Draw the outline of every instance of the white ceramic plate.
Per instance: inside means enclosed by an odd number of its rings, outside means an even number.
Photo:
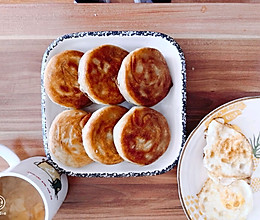
[[[167,35],[161,33],[145,31],[106,31],[104,32],[83,32],[64,35],[55,40],[47,49],[43,57],[42,63],[41,76],[42,112],[43,141],[46,154],[51,161],[61,172],[65,172],[68,175],[86,177],[118,177],[156,175],[163,173],[172,169],[177,163],[180,152],[185,140],[186,118],[185,112],[186,108],[186,80],[185,59],[181,49],[174,39]],[[163,114],[167,118],[172,136],[171,141],[167,150],[159,159],[152,164],[145,166],[140,166],[124,162],[114,165],[105,165],[95,162],[81,168],[76,168],[68,167],[56,160],[49,150],[48,145],[48,132],[51,124],[56,115],[65,109],[53,103],[46,94],[43,84],[45,67],[51,57],[58,53],[69,49],[78,50],[84,52],[103,44],[113,44],[129,51],[142,47],[152,47],[161,51],[167,61],[174,85],[165,99],[153,107],[155,109]],[[92,112],[101,107],[101,105],[92,104],[84,110]],[[121,104],[129,108],[132,106],[125,102]]]
[[[251,185],[254,195],[254,207],[247,220],[260,220],[260,209],[257,207],[260,202],[260,166],[258,166],[260,159],[260,118],[259,114],[260,104],[260,96],[256,97],[247,97],[235,100],[221,106],[207,115],[190,134],[186,141],[179,159],[179,162],[177,172],[179,196],[185,213],[188,219],[197,220],[207,219],[199,212],[197,195],[200,191],[204,183],[208,177],[207,172],[203,165],[203,149],[206,144],[204,136],[204,132],[212,118],[219,117],[223,117],[227,123],[234,125],[238,129],[248,138],[254,150],[254,172],[251,179]]]

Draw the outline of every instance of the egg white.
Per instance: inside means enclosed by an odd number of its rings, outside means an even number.
[[[243,179],[247,178],[251,176],[253,171],[253,157],[252,148],[250,144],[244,135],[236,130],[230,125],[224,123],[218,119],[214,119],[209,125],[207,130],[206,139],[207,144],[204,148],[204,155],[203,162],[205,167],[208,171],[209,175],[214,181],[219,182],[226,185],[232,183],[236,179]]]
[[[253,194],[250,186],[243,180],[236,180],[231,184],[226,186],[215,182],[209,178],[205,183],[203,187],[198,195],[199,201],[200,211],[206,216],[208,220],[245,220],[251,211],[253,207]]]

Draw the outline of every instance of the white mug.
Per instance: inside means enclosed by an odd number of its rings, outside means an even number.
[[[15,153],[8,148],[0,144],[0,156],[9,164],[9,168],[2,172],[0,172],[0,178],[5,177],[9,177],[11,176],[20,178],[27,181],[29,183],[37,190],[41,197],[43,201],[45,210],[45,220],[50,220],[54,217],[64,200],[67,194],[68,188],[68,181],[66,175],[60,173],[48,162],[47,158],[43,157],[32,157],[21,161]],[[2,215],[8,215],[8,213],[3,211],[4,210],[5,200],[4,196],[0,195],[0,220]]]

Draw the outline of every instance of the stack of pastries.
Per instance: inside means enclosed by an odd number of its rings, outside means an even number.
[[[140,165],[149,165],[158,159],[168,148],[171,137],[169,126],[165,117],[159,112],[151,108],[165,98],[173,85],[170,73],[165,58],[158,49],[145,47],[129,52],[115,45],[101,45],[84,53],[79,51],[67,50],[53,56],[47,64],[44,74],[44,85],[46,93],[54,103],[69,108],[56,116],[51,125],[48,138],[48,147],[57,160],[70,167],[82,167],[94,161],[108,165],[115,164],[125,161]],[[91,113],[83,109],[93,103],[102,104],[99,109]],[[125,101],[130,103],[134,106],[129,109],[120,105]]]

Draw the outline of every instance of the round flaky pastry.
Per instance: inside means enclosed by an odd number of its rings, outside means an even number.
[[[113,130],[115,125],[122,116],[129,110],[124,107],[120,106],[106,106],[101,108],[93,113],[91,117],[83,129],[82,135],[83,143],[86,151],[90,158],[94,160],[103,164],[116,164],[124,160],[118,154],[114,144],[113,137]]]
[[[83,92],[87,94],[90,99],[94,102],[100,104],[118,104],[124,101],[124,99],[119,90],[116,84],[116,80],[118,73],[120,67],[123,59],[129,53],[119,47],[112,45],[103,45],[86,52],[81,59],[79,65],[79,80],[80,88]]]
[[[147,165],[152,163],[158,159],[167,149],[171,138],[170,131],[166,118],[160,113],[150,108],[146,107],[136,107],[131,108],[118,122],[115,126],[113,132],[114,142],[117,150],[119,154],[124,160],[140,165]]]
[[[129,53],[124,59],[120,68],[117,79],[119,88],[121,93],[127,101],[132,103],[136,105],[148,106],[152,106],[156,104],[166,97],[172,86],[172,81],[170,73],[165,59],[159,50],[152,48],[139,48]]]
[[[75,108],[81,108],[85,106],[90,104],[91,102],[87,96],[80,90],[78,80],[78,65],[80,60],[83,55],[83,53],[79,51],[71,50],[66,50],[52,57],[48,63],[44,72],[44,84],[45,90],[51,100],[56,103],[63,106]]]
[[[67,110],[62,112],[56,116],[51,125],[49,133],[48,142],[48,146],[51,152],[57,160],[66,165],[72,167],[81,167],[86,165],[92,162],[92,161],[89,157],[85,151],[82,140],[82,130],[89,118],[90,118],[91,114],[81,110],[71,109],[73,110]]]

